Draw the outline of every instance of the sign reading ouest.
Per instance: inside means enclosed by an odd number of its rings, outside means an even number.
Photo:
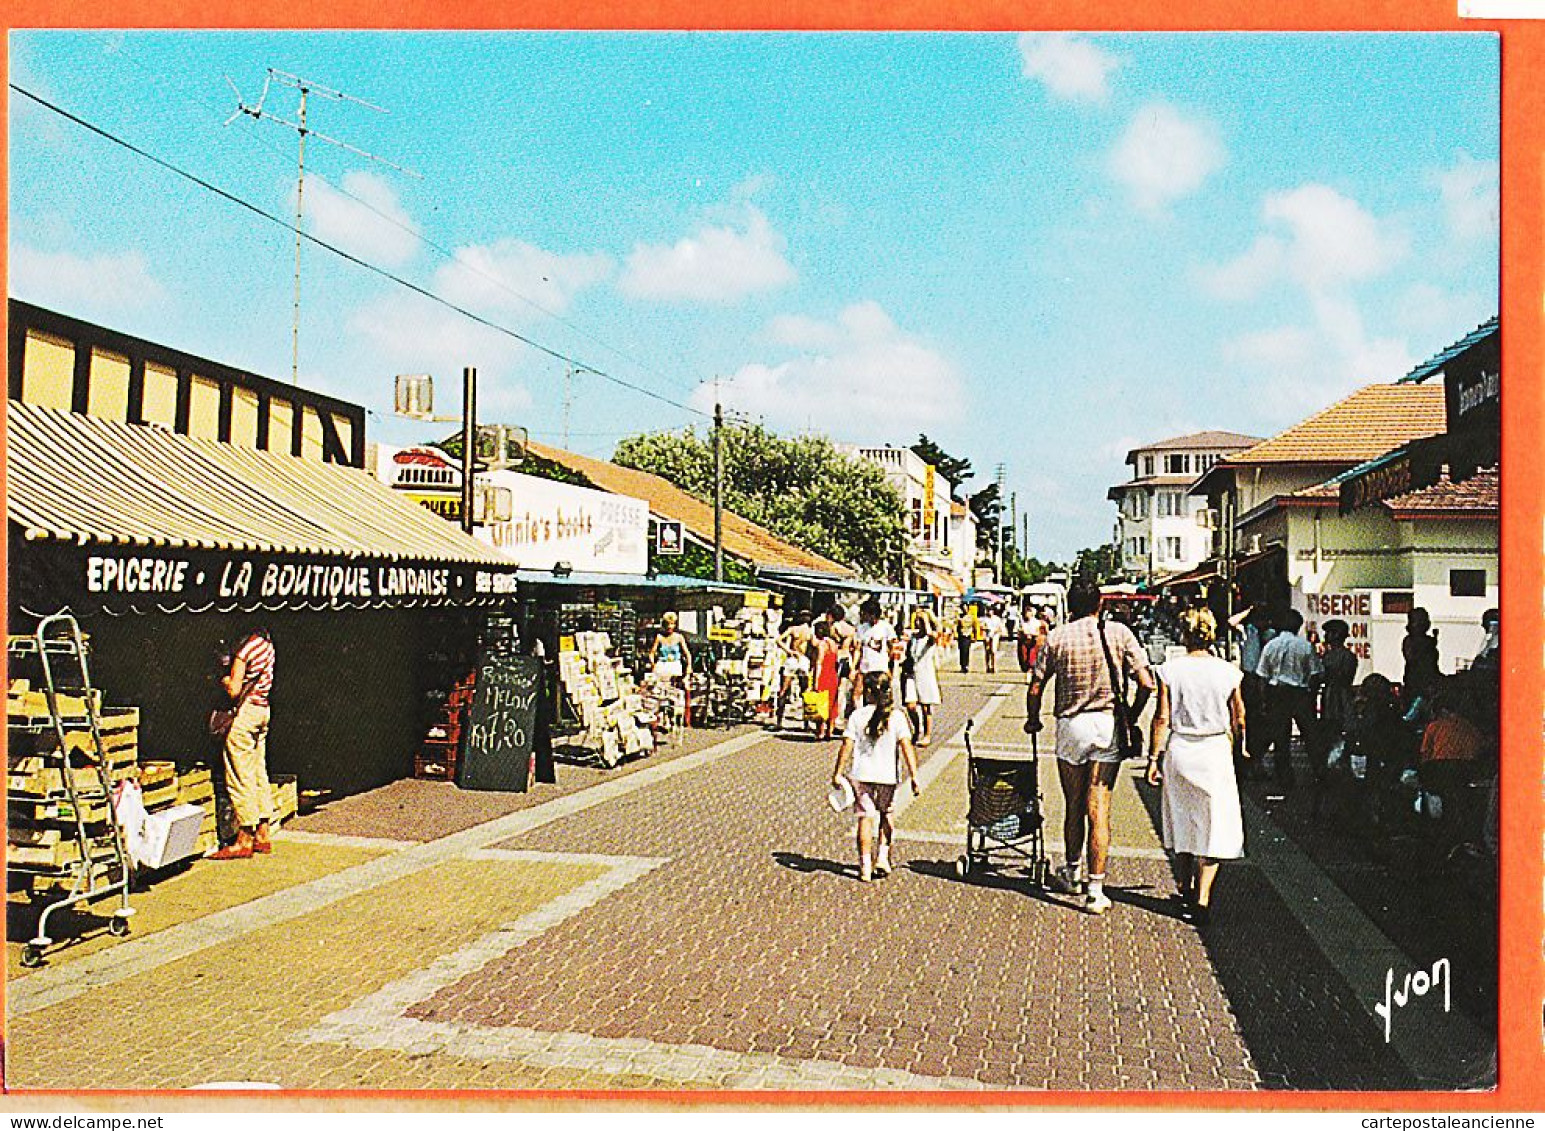
[[[646,572],[649,510],[646,501],[507,471],[493,471],[484,480],[511,493],[511,519],[478,527],[475,536],[512,558],[522,569],[549,570],[560,562],[579,572],[642,574]]]

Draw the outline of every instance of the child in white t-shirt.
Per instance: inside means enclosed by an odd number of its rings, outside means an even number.
[[[915,797],[918,787],[910,724],[904,711],[896,705],[892,681],[884,671],[864,675],[864,705],[852,713],[834,766],[833,785],[843,782],[843,760],[851,756],[850,781],[855,795],[854,810],[858,817],[857,838],[860,880],[868,882],[872,876],[887,876],[891,870],[890,845],[894,835],[889,816],[903,767]]]

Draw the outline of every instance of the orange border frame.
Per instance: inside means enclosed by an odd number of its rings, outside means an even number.
[[[994,31],[1046,30],[1131,31],[1493,31],[1501,33],[1501,300],[1503,367],[1509,375],[1503,410],[1502,610],[1505,650],[1501,731],[1512,739],[1504,757],[1502,799],[1499,1085],[1492,1093],[1341,1092],[1321,1093],[999,1093],[965,1098],[957,1093],[886,1093],[883,1105],[895,1109],[1110,1108],[1313,1111],[1545,1111],[1545,978],[1542,897],[1545,876],[1545,799],[1542,795],[1545,644],[1545,558],[1541,436],[1545,434],[1541,375],[1545,290],[1541,220],[1545,182],[1545,21],[1460,20],[1457,0],[1281,0],[1273,6],[1246,0],[1127,0],[1119,6],[1064,0],[1042,0],[1029,12],[1022,0],[959,0],[950,6],[907,0],[784,0],[758,5],[742,0],[530,0],[522,4],[473,0],[450,7],[428,0],[349,0],[320,8],[303,0],[278,0],[258,8],[226,2],[199,7],[190,20],[173,0],[131,0],[112,5],[112,26],[126,28],[303,28],[323,17],[331,29],[415,30],[433,28]],[[849,1093],[547,1092],[326,1092],[218,1098],[203,1094],[130,1091],[113,1093],[28,1092],[3,1097],[0,1111],[59,1110],[232,1111],[302,1111],[512,1110],[678,1108],[875,1107],[874,1098]],[[103,8],[76,0],[13,0],[5,28],[102,27]]]

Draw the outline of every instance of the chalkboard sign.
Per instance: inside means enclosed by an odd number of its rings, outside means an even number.
[[[529,788],[540,698],[543,690],[543,670],[541,658],[514,654],[502,646],[483,650],[479,658],[473,700],[468,710],[457,771],[457,785],[463,789],[523,792]]]

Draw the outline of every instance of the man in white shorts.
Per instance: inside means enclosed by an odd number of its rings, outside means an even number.
[[[1102,624],[1098,616],[1100,595],[1096,586],[1079,584],[1068,593],[1069,622],[1049,633],[1028,676],[1026,733],[1041,731],[1041,701],[1047,680],[1055,677],[1056,754],[1065,807],[1064,826],[1065,865],[1052,874],[1052,887],[1073,894],[1080,889],[1080,865],[1087,839],[1089,870],[1085,910],[1100,915],[1112,905],[1103,890],[1110,843],[1110,798],[1120,763],[1114,714],[1115,698],[1110,673],[1112,663],[1139,687],[1128,718],[1136,720],[1155,685],[1146,653],[1129,628],[1117,622]]]

